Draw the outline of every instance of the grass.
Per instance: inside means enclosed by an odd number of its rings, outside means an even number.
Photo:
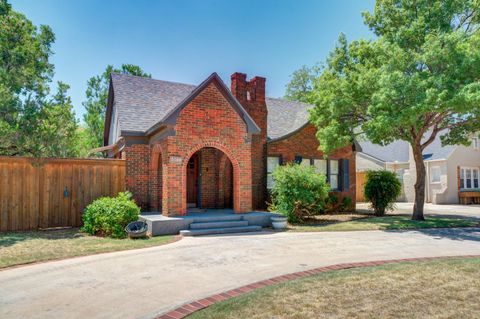
[[[403,215],[399,215],[379,217],[370,217],[366,215],[354,214],[349,216],[352,218],[338,217],[336,220],[335,216],[343,216],[341,215],[331,215],[325,219],[316,219],[314,224],[311,222],[302,224],[290,225],[289,228],[290,231],[305,232],[338,231],[382,230],[420,229],[427,228],[439,228],[462,227],[474,227],[479,225],[479,222],[474,220],[461,218],[435,217],[427,217],[425,221],[413,221],[410,216]]]
[[[394,264],[378,267],[362,268],[329,272],[263,288],[252,292],[211,306],[188,317],[189,319],[210,318],[377,318],[480,318],[480,305],[478,298],[480,291],[480,258]]]
[[[14,232],[0,233],[0,268],[10,267],[11,266],[70,257],[81,256],[99,253],[149,247],[161,245],[172,241],[173,236],[161,236],[144,239],[115,239],[92,236],[81,232],[77,229],[63,229],[61,230],[31,231],[25,232]]]

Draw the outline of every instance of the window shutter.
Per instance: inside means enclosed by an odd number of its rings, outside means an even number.
[[[349,168],[349,160],[347,159],[342,159],[341,163],[342,171],[342,179],[341,177],[342,183],[342,191],[348,191],[349,189],[349,179],[350,175]]]
[[[302,161],[302,157],[300,156],[295,156],[295,160],[294,160],[296,164],[300,164]]]

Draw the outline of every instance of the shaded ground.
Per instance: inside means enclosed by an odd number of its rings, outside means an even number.
[[[424,221],[413,221],[410,216],[404,215],[400,215],[379,217],[375,217],[371,215],[355,214],[337,214],[335,215],[318,215],[313,218],[308,219],[305,223],[301,224],[289,225],[289,230],[298,232],[333,231],[348,231],[371,230],[419,229],[430,228],[470,227],[479,226],[480,220],[475,220],[459,218],[431,216]]]
[[[476,259],[467,259],[406,263],[369,268],[334,271],[264,288],[214,305],[188,317],[193,319],[206,318],[357,318],[480,318],[480,304],[476,301],[480,292],[480,258]]]
[[[115,239],[92,236],[82,233],[77,229],[63,229],[58,230],[19,232],[14,232],[0,233],[0,268],[41,261],[94,254],[104,252],[108,252],[138,248],[142,248],[160,245],[170,242],[174,236],[165,236],[134,240],[128,239]]]
[[[437,205],[429,203],[425,203],[424,212],[427,217],[432,216],[451,217],[460,218],[475,219],[480,220],[480,205]],[[389,214],[405,214],[411,216],[413,208],[413,203],[398,202],[395,204],[396,208],[393,212],[389,212]],[[357,212],[362,214],[367,213],[371,213],[373,210],[370,208],[368,203],[357,203],[356,208]]]
[[[238,235],[186,238],[172,244],[149,248],[88,256],[9,269],[0,272],[0,318],[152,318],[193,300],[201,299],[214,294],[276,276],[339,263],[418,257],[472,255],[480,254],[480,228],[452,228],[447,229],[424,229],[412,231],[398,231],[313,232],[309,233],[286,232],[278,233],[268,232]]]

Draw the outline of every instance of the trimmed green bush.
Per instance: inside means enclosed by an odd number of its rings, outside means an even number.
[[[307,216],[313,215],[322,212],[323,206],[328,195],[330,187],[326,182],[326,176],[316,173],[312,166],[302,166],[295,164],[290,164],[277,167],[273,173],[273,177],[275,182],[271,192],[272,200],[271,210],[275,210],[286,216],[289,222],[293,223],[301,221]]]
[[[122,192],[117,195],[117,197],[103,197],[94,201],[85,208],[82,218],[84,225],[82,231],[92,234],[117,238],[123,238],[127,235],[124,229],[128,223],[138,220],[140,209],[132,199],[132,194],[129,192]]]
[[[398,179],[395,173],[384,170],[380,170],[378,171],[368,171],[366,175],[366,181],[364,191],[365,199],[370,202],[376,216],[383,216],[387,210],[393,210],[395,201],[401,193],[401,183]]]

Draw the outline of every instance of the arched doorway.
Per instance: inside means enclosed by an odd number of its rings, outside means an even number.
[[[187,209],[233,209],[233,197],[234,192],[233,185],[233,166],[231,161],[225,153],[218,149],[213,147],[203,147],[192,154],[187,163],[186,168],[186,193]]]

